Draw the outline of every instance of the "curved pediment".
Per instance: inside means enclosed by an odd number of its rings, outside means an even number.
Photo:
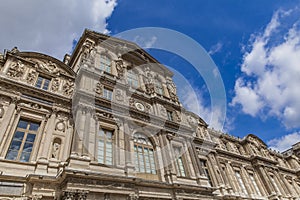
[[[71,77],[75,77],[75,72],[67,65],[61,61],[55,58],[44,54],[33,52],[19,52],[15,54],[15,55],[24,59],[27,61],[32,62],[37,70],[39,70],[48,74],[59,76],[60,75],[65,75]]]
[[[245,141],[246,140],[252,143],[257,147],[263,147],[261,146],[266,147],[268,146],[259,138],[255,135],[253,134],[249,134],[245,137]]]

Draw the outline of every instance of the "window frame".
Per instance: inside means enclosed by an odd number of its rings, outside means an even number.
[[[173,146],[175,161],[177,176],[182,177],[188,177],[188,173],[185,162],[184,154],[182,152],[183,147],[181,146]]]
[[[100,70],[110,74],[112,73],[112,60],[110,56],[106,54],[100,54],[100,61],[99,68]]]
[[[102,96],[102,98],[106,99],[110,101],[114,100],[113,99],[113,90],[106,87],[103,87]]]
[[[235,176],[236,179],[239,185],[240,192],[241,192],[246,195],[248,195],[248,191],[247,191],[245,183],[243,179],[242,174],[240,170],[234,170]]]
[[[212,186],[213,186],[212,181],[209,170],[208,165],[208,161],[205,159],[201,159],[200,157],[199,161],[200,159],[200,165],[202,168],[204,172],[205,177],[207,177],[209,185]]]
[[[102,128],[101,125],[97,132],[97,163],[105,165],[114,165],[114,153],[115,131],[111,129]],[[108,158],[107,153],[108,153],[107,148],[108,143],[110,143],[111,152],[108,152],[111,154],[110,159],[111,157],[110,163],[107,158]],[[100,158],[100,153],[99,146],[101,140],[103,143],[102,151],[103,153],[102,158]],[[109,139],[106,135],[107,133],[111,133],[111,137]],[[100,134],[101,130],[104,133],[102,137]],[[100,160],[102,159],[103,161],[101,162]]]
[[[155,148],[154,146],[150,140],[145,134],[137,132],[133,135],[134,141],[134,147],[135,163],[135,167],[137,172],[138,170],[138,173],[147,174],[157,175],[158,173],[157,167],[156,165]],[[134,140],[140,140],[142,139],[146,142],[142,143]],[[136,135],[137,135],[141,136],[137,138]],[[145,149],[147,149],[147,152],[145,152]],[[142,161],[139,160],[143,159],[142,160]]]
[[[51,81],[51,78],[45,77],[47,76],[40,75],[39,74],[37,78],[34,87],[35,85],[35,88],[41,89],[47,91],[49,90]],[[47,83],[47,88],[43,88],[45,87],[45,83]],[[41,82],[39,87],[38,84],[41,79]]]
[[[39,122],[35,120],[24,118],[19,118],[11,138],[10,137],[10,142],[7,148],[6,154],[5,155],[5,159],[8,160],[27,163],[30,162],[35,151],[35,147],[38,139],[38,135],[40,131],[43,122]],[[17,148],[17,153],[16,158],[15,156],[13,160],[8,158],[13,142],[21,142],[18,149]],[[21,157],[24,152],[24,148],[27,144],[31,144],[31,150],[32,151],[28,152],[25,151],[25,153],[29,154],[28,160],[21,160]],[[15,135],[18,133],[22,133],[23,131],[23,135],[21,140],[17,140],[14,138],[18,137]],[[34,135],[34,137],[33,141],[29,142],[28,141],[28,136],[29,134]],[[26,128],[24,128],[20,127],[20,122],[22,121],[27,123]],[[33,130],[30,130],[32,124],[34,124],[38,125],[37,129]]]
[[[138,75],[135,71],[131,70],[128,70],[127,73],[127,82],[130,88],[136,89],[139,88],[139,79]],[[134,84],[135,83],[137,84]]]
[[[254,173],[252,172],[247,173],[249,174],[249,176],[251,183],[253,187],[256,192],[257,195],[261,196],[262,194],[257,184],[257,182],[258,182],[256,177]]]

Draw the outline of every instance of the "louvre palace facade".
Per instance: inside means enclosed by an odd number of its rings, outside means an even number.
[[[265,143],[255,135],[250,134],[241,139],[209,128],[207,123],[195,114],[186,110],[179,101],[176,92],[176,87],[172,80],[173,73],[145,51],[133,43],[91,31],[85,30],[71,56],[67,54],[62,62],[50,56],[35,52],[21,52],[16,47],[0,55],[0,199],[10,199],[21,200],[25,199],[100,200],[179,200],[249,199],[292,200],[300,199],[300,143],[293,145],[288,151],[281,153],[268,149]]]

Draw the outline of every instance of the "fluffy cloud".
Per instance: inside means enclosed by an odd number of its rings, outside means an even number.
[[[93,29],[93,30],[104,33],[108,33],[106,20],[112,13],[116,5],[117,5],[116,0],[91,0],[87,1],[73,0],[54,0],[50,1],[30,0],[23,1],[12,0],[1,2],[0,13],[1,39],[0,37],[0,49],[10,49],[15,46],[18,46],[20,50],[29,51],[37,51],[49,54],[58,58],[62,58],[65,53],[69,53],[72,48],[72,43],[74,39],[78,39],[85,28]]]
[[[291,148],[292,145],[296,143],[294,142],[300,141],[300,134],[299,132],[295,132],[281,137],[280,138],[276,138],[269,141],[266,143],[268,144],[270,148],[277,150],[281,152],[286,150],[290,148]]]
[[[241,66],[242,76],[237,79],[235,85],[235,95],[231,103],[232,106],[240,105],[243,112],[252,116],[276,116],[288,128],[300,128],[300,94],[299,90],[300,80],[300,27],[299,29],[300,20],[295,21],[297,15],[299,20],[299,8],[288,11],[279,10],[273,15],[272,19],[263,32],[252,36],[248,50],[244,55],[243,62]]]

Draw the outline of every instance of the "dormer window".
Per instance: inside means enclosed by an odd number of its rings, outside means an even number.
[[[36,81],[35,87],[38,88],[45,90],[48,90],[50,82],[50,79],[46,78],[42,76],[38,76],[37,83]]]
[[[100,57],[100,70],[104,71],[108,73],[111,73],[111,60],[107,55],[103,55],[103,53]]]

